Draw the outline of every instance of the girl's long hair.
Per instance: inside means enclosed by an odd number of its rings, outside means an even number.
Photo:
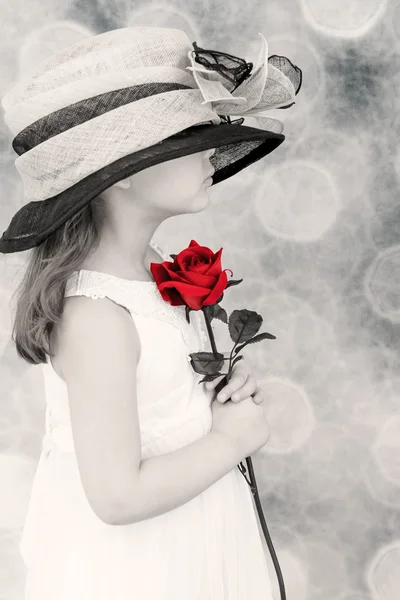
[[[54,232],[39,245],[32,248],[24,276],[13,297],[17,294],[16,311],[12,332],[12,336],[18,355],[31,364],[47,363],[46,354],[50,355],[50,334],[54,325],[60,321],[64,305],[64,296],[67,280],[75,270],[79,270],[82,262],[99,244],[104,214],[104,201],[102,196],[98,196]]]

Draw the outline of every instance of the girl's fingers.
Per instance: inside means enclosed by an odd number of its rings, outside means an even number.
[[[233,392],[230,399],[234,402],[242,401],[246,398],[251,396],[256,393],[257,389],[257,381],[254,377],[250,375],[245,382],[241,387],[237,388],[237,390]]]
[[[258,405],[264,402],[265,398],[264,393],[262,389],[258,387],[256,391],[252,397],[252,400]]]
[[[262,390],[258,387],[256,379],[246,371],[243,366],[237,367],[230,382],[219,391],[216,397],[220,402],[224,402],[229,399],[234,402],[238,402],[251,397],[255,403],[260,404],[262,403],[264,398]],[[208,390],[212,390],[217,387],[223,376],[222,374],[221,377],[205,383],[205,385]]]
[[[256,392],[255,392],[250,396],[248,396],[242,400],[252,400],[255,404],[260,405],[264,402],[265,397],[263,392],[261,388],[257,388]]]
[[[236,374],[229,383],[220,390],[217,396],[217,400],[224,401],[230,399],[233,401],[237,401],[244,398],[245,396],[249,396],[254,391],[255,387],[247,385],[248,379],[248,375],[240,375]]]

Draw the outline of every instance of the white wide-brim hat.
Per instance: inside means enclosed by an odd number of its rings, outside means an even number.
[[[261,33],[261,50],[257,66],[229,54],[200,48],[182,30],[154,27],[127,27],[90,37],[50,57],[11,89],[2,100],[6,123],[14,135],[13,148],[18,156],[14,164],[22,177],[26,202],[14,216],[0,239],[0,253],[11,253],[27,250],[39,244],[96,196],[117,182],[153,165],[212,148],[216,149],[210,160],[214,168],[213,185],[230,177],[270,153],[284,141],[283,124],[278,120],[259,115],[266,110],[291,107],[302,83],[302,71],[284,56],[268,56],[267,42]],[[256,116],[257,127],[243,126],[243,118],[231,122],[232,115]]]

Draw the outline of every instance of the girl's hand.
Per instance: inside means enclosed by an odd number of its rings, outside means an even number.
[[[264,400],[264,393],[258,386],[257,381],[248,371],[246,364],[244,364],[244,359],[243,359],[234,365],[229,383],[221,389],[216,398],[221,402],[227,401],[229,399],[234,402],[238,402],[250,397],[257,404],[261,404]],[[222,380],[217,378],[212,381],[206,383],[205,385],[208,390],[214,389],[218,384]]]

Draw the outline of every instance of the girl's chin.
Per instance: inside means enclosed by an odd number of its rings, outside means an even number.
[[[198,209],[202,210],[204,208],[209,204],[210,200],[210,196],[208,191],[208,187],[202,185],[198,192],[193,199],[194,201],[192,205],[194,209]]]

